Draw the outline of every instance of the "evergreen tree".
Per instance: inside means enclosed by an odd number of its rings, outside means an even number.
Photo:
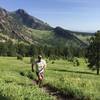
[[[23,43],[18,43],[17,48],[17,53],[23,56],[25,56],[25,55],[27,52],[27,47],[26,49],[27,45]]]
[[[16,45],[14,44],[13,43],[11,40],[9,40],[6,42],[7,50],[7,55],[10,56],[16,56]]]
[[[0,56],[7,56],[7,45],[6,44],[1,42],[0,45]]]
[[[94,67],[97,71],[97,76],[99,74],[100,62],[100,31],[98,31],[95,35],[95,36],[90,39],[90,45],[88,47],[87,51],[88,51],[86,56],[87,56],[89,64],[88,66],[93,69]]]
[[[29,54],[32,58],[33,55],[33,57],[37,55],[38,53],[38,51],[37,46],[36,46],[32,44],[31,46],[30,44]]]

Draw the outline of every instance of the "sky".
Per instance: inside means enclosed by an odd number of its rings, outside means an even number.
[[[9,11],[14,11],[20,8],[20,9],[24,9],[27,12],[33,16],[34,16],[46,22],[50,25],[54,27],[58,26],[62,27],[66,29],[77,31],[94,32],[98,30],[100,30],[100,0],[0,0],[0,7],[4,8]]]

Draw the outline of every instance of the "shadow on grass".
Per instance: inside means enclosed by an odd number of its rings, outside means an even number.
[[[11,100],[9,99],[11,98],[7,97],[0,95],[0,100]]]
[[[82,71],[74,71],[62,69],[47,69],[50,70],[62,72],[67,72],[74,73],[85,74],[96,75],[95,73]]]
[[[29,84],[21,83],[16,84],[18,85],[27,87],[25,86],[33,86],[33,84]]]
[[[14,81],[6,80],[5,79],[5,83],[12,83]]]

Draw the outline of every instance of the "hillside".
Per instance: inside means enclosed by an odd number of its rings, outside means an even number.
[[[38,45],[36,44],[42,45],[55,46],[59,45],[63,46],[67,46],[72,45],[76,47],[77,46],[86,46],[86,43],[81,39],[79,38],[81,37],[76,37],[79,35],[75,35],[71,33],[73,32],[64,29],[60,27],[52,28],[51,26],[44,22],[30,15],[25,11],[21,9],[16,10],[18,11],[10,12],[2,8],[0,8],[0,39],[1,43],[3,40],[3,42],[7,40],[8,39],[12,40],[13,41],[17,42],[17,40],[23,41],[29,43],[29,44],[33,44]]]
[[[75,36],[85,43],[88,44],[88,39],[89,39],[96,33],[83,32],[81,32],[71,31],[74,36]]]
[[[26,33],[25,27],[30,28],[28,27],[35,29],[33,28],[38,29],[44,30],[45,28],[45,31],[48,27],[48,31],[51,27],[40,20],[36,19],[36,18],[29,15],[23,10],[20,10],[20,9],[14,12],[9,12],[2,8],[0,8],[0,33],[3,33],[3,35],[6,35],[12,39],[17,39],[31,43],[32,43],[33,40],[32,39],[30,35]],[[26,18],[26,23],[25,21]],[[30,26],[31,25],[33,26]]]

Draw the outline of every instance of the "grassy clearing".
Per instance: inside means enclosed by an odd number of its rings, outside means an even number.
[[[31,81],[28,77],[20,75],[20,72],[26,72],[30,73],[29,72],[30,67],[29,62],[28,63],[25,59],[26,62],[22,61],[16,60],[18,58],[16,58],[0,57],[0,100],[37,100],[38,97],[38,100],[54,100],[54,98],[50,96],[42,90],[37,86],[32,83],[32,79]]]
[[[69,62],[61,60],[59,61],[55,61],[55,63],[54,64],[50,63],[47,65],[49,65],[46,75],[47,73],[46,82],[60,91],[68,96],[70,96],[79,100],[99,100],[100,98],[100,75],[98,76],[93,72],[87,68],[86,64],[83,59],[79,59],[80,64],[79,68],[78,66],[73,66],[73,64]]]
[[[46,76],[45,79],[44,83],[47,84],[55,89],[59,91],[63,94],[67,95],[67,97],[75,98],[79,100],[100,100],[100,75],[98,76],[93,72],[87,68],[86,64],[83,59],[79,59],[80,65],[81,66],[73,66],[73,63],[63,60],[57,60],[53,61],[51,60],[47,60],[48,64],[45,75]],[[17,60],[17,58],[1,57],[0,58],[0,98],[5,98],[5,99],[6,100],[6,98],[11,100],[36,100],[38,97],[38,100],[49,100],[56,99],[54,98],[43,91],[36,86],[32,84],[32,81],[28,78],[36,78],[36,75],[29,70],[31,70],[30,65],[30,59],[25,57],[23,61]]]
[[[81,40],[86,43],[88,43],[88,39],[89,39],[93,36],[89,35],[84,36],[80,35],[74,35]]]

